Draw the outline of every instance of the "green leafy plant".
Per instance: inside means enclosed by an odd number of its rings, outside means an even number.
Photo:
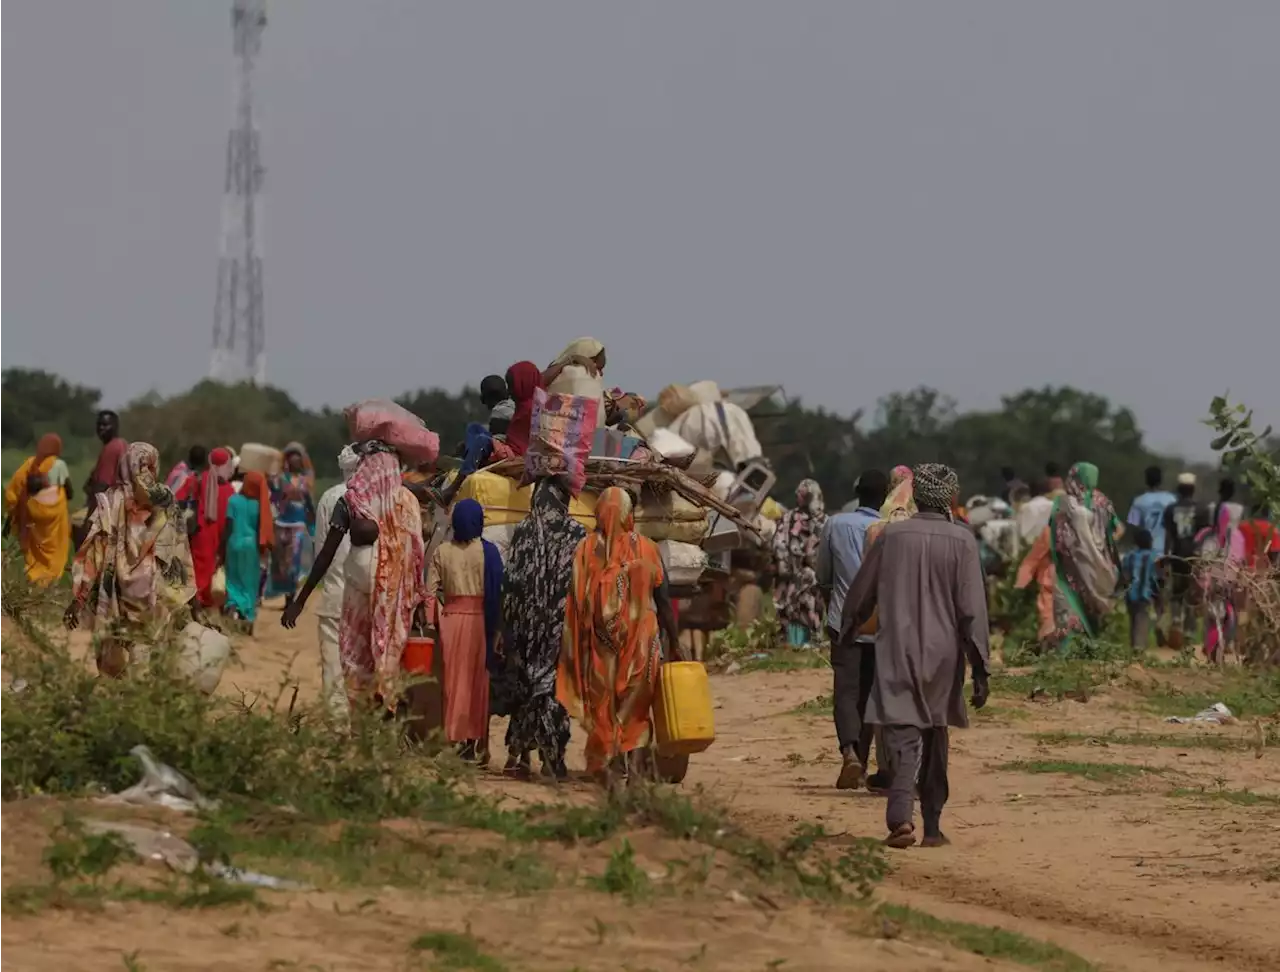
[[[96,885],[117,865],[137,858],[131,848],[118,834],[110,832],[102,833],[88,833],[77,817],[68,812],[53,833],[51,841],[42,854],[43,862],[52,874],[55,883],[86,879]]]
[[[506,972],[507,966],[497,959],[485,953],[469,930],[462,934],[445,931],[430,932],[420,936],[411,943],[410,950],[433,953],[437,963],[435,968],[452,972]]]
[[[1280,452],[1272,435],[1272,428],[1269,424],[1259,432],[1253,426],[1254,411],[1241,404],[1232,404],[1226,396],[1216,396],[1210,404],[1210,417],[1205,421],[1217,434],[1210,444],[1212,449],[1220,454],[1224,466],[1235,470],[1243,477],[1254,503],[1268,505],[1273,509],[1280,509]]]
[[[624,838],[619,847],[612,852],[602,876],[589,879],[589,883],[595,888],[613,894],[621,895],[631,900],[644,896],[650,892],[650,881],[647,874],[636,865],[634,849],[628,840]]]

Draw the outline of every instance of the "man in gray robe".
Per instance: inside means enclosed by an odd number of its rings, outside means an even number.
[[[963,696],[966,657],[973,673],[973,706],[981,709],[988,693],[988,624],[985,590],[976,540],[968,530],[952,522],[950,508],[959,488],[956,472],[940,464],[924,464],[914,469],[914,496],[919,512],[909,520],[889,524],[868,552],[845,599],[840,642],[847,642],[878,606],[879,618],[874,686],[867,707],[867,721],[881,726],[892,773],[886,815],[890,847],[909,847],[917,841],[913,822],[915,791],[918,787],[924,824],[923,847],[948,843],[940,828],[940,815],[948,797],[948,726],[968,726]]]

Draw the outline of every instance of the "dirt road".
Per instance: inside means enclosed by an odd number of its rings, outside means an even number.
[[[1196,728],[1170,725],[1137,709],[1138,696],[1118,689],[1084,703],[1066,701],[1043,705],[997,697],[972,728],[952,735],[951,801],[943,818],[953,846],[895,853],[885,895],[948,918],[1002,926],[1054,942],[1105,965],[1124,969],[1271,968],[1280,950],[1280,923],[1275,920],[1280,878],[1280,800],[1242,807],[1224,798],[1170,797],[1169,792],[1206,786],[1212,792],[1280,795],[1280,760],[1272,751],[1198,749],[1200,738],[1249,738],[1245,727]],[[819,820],[829,832],[867,835],[884,833],[883,802],[866,794],[848,795],[833,790],[835,738],[829,717],[788,714],[831,687],[827,672],[756,674],[716,679],[718,740],[690,773],[690,783],[700,783],[776,832],[803,820]],[[1037,742],[1034,736],[1047,733],[1143,734],[1184,737],[1186,747]],[[1058,762],[1071,773],[1035,773],[999,768],[1014,762],[1040,769]],[[1077,775],[1080,764],[1095,764],[1096,783]]]
[[[1044,704],[998,695],[970,729],[953,733],[950,805],[943,820],[953,846],[896,853],[884,895],[944,917],[1005,927],[1052,941],[1110,967],[1166,972],[1207,967],[1272,968],[1280,949],[1280,752],[1247,748],[1253,732],[1247,724],[1208,728],[1168,724],[1142,708],[1142,693],[1156,680],[1177,681],[1179,672],[1155,672],[1131,688],[1118,684],[1087,702],[1064,701]],[[829,716],[796,714],[797,707],[831,691],[829,671],[818,670],[716,677],[718,742],[694,761],[686,786],[701,786],[767,832],[782,834],[804,820],[821,822],[829,832],[869,836],[883,834],[883,801],[868,794],[837,793],[834,731]],[[259,638],[241,651],[244,668],[228,680],[251,690],[273,687],[290,661],[305,693],[319,690],[313,624],[285,633],[269,610],[260,623]],[[1016,762],[1040,770],[1061,762],[1069,772],[1048,773],[999,768]],[[495,719],[493,748],[500,753],[504,724]],[[1160,745],[1099,744],[1105,736]],[[1237,750],[1205,747],[1237,739]],[[1204,788],[1209,795],[1169,795]]]
[[[943,822],[954,844],[946,849],[897,851],[880,896],[949,919],[998,926],[1058,944],[1106,968],[1171,972],[1207,968],[1271,969],[1280,950],[1280,756],[1251,744],[1257,728],[1246,724],[1216,727],[1170,725],[1146,706],[1153,678],[1177,682],[1187,672],[1134,673],[1143,684],[1116,683],[1087,702],[1040,703],[997,693],[972,728],[952,736],[951,800]],[[803,822],[819,822],[833,835],[880,836],[884,831],[882,799],[832,789],[837,767],[832,721],[815,699],[831,691],[829,670],[716,676],[718,742],[693,762],[686,787],[702,787],[756,830],[779,837]],[[790,912],[766,931],[722,914],[723,905],[695,915],[674,908],[663,918],[676,942],[647,964],[675,968],[675,950],[697,946],[699,920],[716,926],[716,941],[742,941],[756,963],[770,964],[768,954],[791,955],[790,968],[825,968],[848,943],[810,912]],[[289,633],[278,627],[278,611],[265,610],[256,639],[241,645],[238,664],[224,679],[224,692],[274,691],[282,678],[297,679],[303,699],[318,696],[319,671],[313,618]],[[536,919],[535,941],[548,959],[570,953],[547,944],[557,929],[518,900],[485,901],[476,931],[500,936],[505,921],[520,942],[519,927]],[[894,958],[884,942],[867,968],[968,968],[973,958],[953,951]],[[491,771],[482,786],[527,800],[531,784],[508,781]],[[343,934],[350,918],[337,918],[325,934],[355,944]],[[581,938],[582,915],[576,915],[560,932]],[[501,754],[504,723],[494,720],[493,750]],[[289,919],[278,914],[263,919],[258,935]],[[193,936],[208,938],[185,918],[173,916]],[[574,738],[570,765],[580,765],[580,739]],[[476,905],[460,899],[444,910],[449,914]],[[317,906],[293,901],[286,915]],[[57,931],[30,929],[40,942]]]

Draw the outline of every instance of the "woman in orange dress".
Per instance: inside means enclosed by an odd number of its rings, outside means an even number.
[[[12,516],[12,525],[24,555],[26,574],[32,583],[45,587],[57,581],[66,571],[70,552],[71,530],[68,507],[72,492],[68,467],[60,457],[62,442],[58,435],[51,433],[41,436],[34,456],[28,458],[10,480],[4,495],[5,513]]]
[[[660,553],[655,543],[635,532],[632,497],[618,486],[602,491],[596,509],[597,529],[581,541],[575,550],[557,682],[557,698],[585,730],[587,771],[599,777],[636,768],[633,755],[648,749],[652,736],[650,712],[661,658],[660,629],[667,634],[673,651],[678,644],[678,632]]]

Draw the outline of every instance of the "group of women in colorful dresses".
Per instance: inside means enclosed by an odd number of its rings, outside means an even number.
[[[542,479],[534,485],[530,514],[516,527],[505,558],[483,536],[484,510],[470,498],[452,504],[452,536],[427,557],[419,501],[401,479],[402,458],[384,441],[353,443],[354,466],[313,564],[314,476],[306,451],[296,442],[285,448],[285,469],[272,480],[254,471],[238,476],[230,449],[217,449],[159,479],[159,452],[148,443],[133,443],[121,454],[119,482],[99,495],[73,566],[73,599],[64,616],[69,627],[87,623],[95,635],[101,670],[119,675],[164,628],[202,619],[217,598],[217,569],[225,573],[224,612],[252,623],[262,596],[284,595],[283,624],[292,628],[342,543],[347,543],[338,640],[349,705],[396,707],[403,682],[402,656],[416,621],[437,631],[445,734],[468,758],[485,759],[494,695],[502,695],[511,718],[506,737],[508,773],[526,775],[537,750],[545,774],[563,778],[572,717],[585,733],[587,769],[604,779],[636,772],[652,741],[651,710],[664,634],[678,652],[675,618],[658,547],[635,531],[632,496],[618,487],[600,494],[593,531],[569,515],[570,494],[558,479]],[[68,556],[70,484],[57,437],[50,436],[13,479],[5,495],[33,578],[58,576]],[[583,338],[545,372],[525,361],[507,371],[502,434],[489,438],[517,456],[529,446],[535,392],[574,370],[597,379],[604,366],[603,346]]]
[[[584,728],[588,770],[603,777],[632,772],[653,739],[650,712],[661,655],[660,630],[674,643],[678,635],[658,546],[635,531],[632,498],[623,489],[607,489],[598,500],[594,532],[569,515],[570,494],[556,478],[534,483],[530,514],[516,526],[505,557],[483,536],[484,512],[477,502],[467,498],[451,505],[451,536],[424,558],[418,475],[400,476],[401,461],[384,442],[356,443],[362,459],[334,513],[308,581],[284,615],[285,626],[294,626],[310,594],[323,579],[344,539],[351,545],[343,567],[343,606],[339,637],[350,705],[396,706],[402,656],[414,623],[435,629],[444,736],[468,759],[486,761],[490,715],[497,709],[510,716],[506,739],[508,773],[527,776],[535,750],[547,775],[564,777],[571,716]],[[502,430],[490,428],[491,445],[520,456],[528,447],[535,392],[571,367],[598,374],[603,366],[603,347],[584,340],[545,373],[528,361],[515,364],[504,378],[508,397],[493,403],[495,416],[501,410]]]
[[[569,493],[557,479],[542,479],[534,485],[530,514],[516,526],[504,561],[495,546],[481,537],[483,510],[473,499],[458,501],[452,515],[453,539],[435,549],[427,575],[427,616],[436,618],[442,659],[445,734],[468,758],[485,761],[492,692],[505,696],[507,773],[521,777],[531,774],[531,753],[538,751],[544,775],[564,778],[571,716],[584,730],[587,772],[606,780],[646,771],[643,759],[652,744],[651,708],[662,654],[660,632],[675,645],[679,636],[657,544],[635,532],[632,496],[619,487],[603,491],[596,506],[596,527],[591,533],[569,515]]]
[[[664,630],[675,652],[678,633],[657,544],[636,533],[631,496],[618,487],[603,491],[597,503],[595,529],[591,532],[569,514],[570,494],[559,479],[545,477],[533,485],[529,514],[516,525],[504,557],[482,536],[483,510],[473,499],[456,502],[452,514],[453,538],[433,551],[428,569],[426,614],[438,629],[446,736],[470,758],[485,762],[490,713],[508,714],[506,773],[529,776],[533,752],[538,752],[544,775],[564,777],[571,716],[584,730],[588,771],[603,778],[634,772],[637,754],[646,753],[652,741],[650,712],[661,655],[659,632]],[[494,454],[521,456],[529,448],[536,391],[566,380],[600,379],[605,363],[604,346],[590,338],[573,342],[545,371],[529,361],[514,363],[503,379],[510,404],[502,415],[502,433],[493,435]]]
[[[314,477],[305,448],[293,442],[284,451],[284,469],[270,479],[258,470],[238,474],[233,451],[225,446],[209,451],[205,468],[174,469],[168,481],[176,485],[175,500],[185,512],[198,598],[208,608],[221,601],[224,614],[251,627],[256,619],[258,605],[263,596],[292,598],[309,563],[310,525],[314,520]],[[219,567],[223,570],[224,590],[213,590]],[[265,579],[263,569],[264,556],[268,563]]]

